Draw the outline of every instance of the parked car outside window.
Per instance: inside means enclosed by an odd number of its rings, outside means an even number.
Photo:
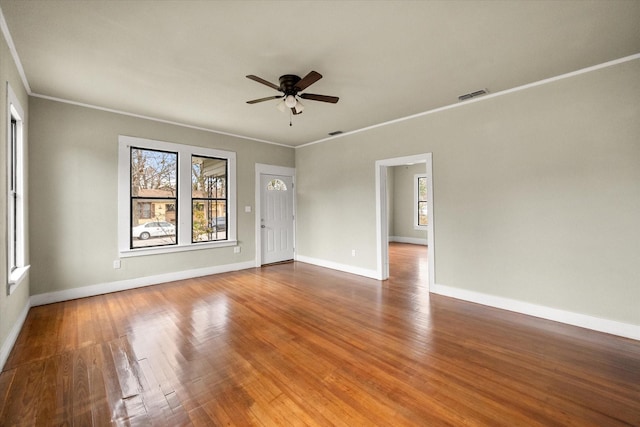
[[[159,237],[172,236],[176,233],[175,229],[175,225],[165,221],[159,221],[157,222],[151,222],[143,224],[137,226],[132,228],[132,236],[141,240],[146,240],[152,237]]]

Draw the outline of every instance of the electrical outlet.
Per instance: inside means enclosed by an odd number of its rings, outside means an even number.
[[[356,250],[354,249],[353,248],[351,254],[354,258],[356,255]]]
[[[235,246],[234,249],[234,253],[237,254],[241,252],[241,247],[239,246]]]
[[[113,268],[116,269],[120,269],[121,267],[121,261],[119,260],[114,260],[113,263]]]

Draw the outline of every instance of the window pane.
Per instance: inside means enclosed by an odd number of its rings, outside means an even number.
[[[9,272],[13,272],[18,266],[17,256],[18,250],[18,207],[17,184],[18,179],[17,148],[17,120],[11,115],[10,127],[11,125],[11,131],[9,144],[10,152],[10,171],[9,184],[10,196],[8,202],[9,206],[8,213],[8,231],[9,251],[8,255],[9,263]]]
[[[422,202],[426,202],[427,200],[427,186],[426,177],[419,177],[418,180],[418,200]]]
[[[226,185],[227,163],[227,159],[221,159],[198,156],[192,156],[192,198],[203,198],[226,199]]]
[[[193,213],[192,242],[203,242],[221,240],[227,239],[226,201],[222,200],[193,200],[192,211]]]
[[[207,241],[227,240],[227,199],[227,160],[223,159],[200,156],[192,156],[192,243]]]
[[[176,197],[177,179],[177,153],[136,148],[131,148],[131,197]]]
[[[175,199],[132,199],[132,211],[131,248],[155,246],[173,245],[176,244],[176,222]]]
[[[428,223],[427,206],[427,202],[418,202],[418,225],[425,225],[425,227]]]
[[[267,186],[267,190],[272,191],[287,191],[287,189],[286,185],[282,180],[278,179],[274,179],[269,182]]]
[[[17,185],[17,121],[11,116],[11,134],[9,143],[10,151],[10,182],[9,187],[12,192],[16,191]]]

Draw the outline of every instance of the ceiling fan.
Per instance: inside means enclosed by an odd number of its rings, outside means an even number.
[[[272,83],[254,75],[248,75],[245,77],[270,87],[282,93],[281,95],[276,95],[258,99],[247,101],[248,105],[276,99],[282,100],[276,105],[280,110],[284,112],[286,108],[290,109],[294,115],[302,114],[304,107],[298,98],[331,103],[338,103],[339,97],[306,93],[298,93],[303,91],[308,87],[322,78],[322,75],[315,71],[310,71],[303,79],[296,75],[289,74],[280,76],[278,85]]]

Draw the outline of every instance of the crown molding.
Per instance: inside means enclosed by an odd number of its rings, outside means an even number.
[[[479,102],[540,86],[605,68],[640,59],[640,53],[636,54],[581,69],[571,72],[523,85],[497,92],[488,94],[483,96],[452,104],[408,116],[350,131],[293,147],[296,149],[307,147],[316,144],[359,133],[405,121],[429,115]]]

